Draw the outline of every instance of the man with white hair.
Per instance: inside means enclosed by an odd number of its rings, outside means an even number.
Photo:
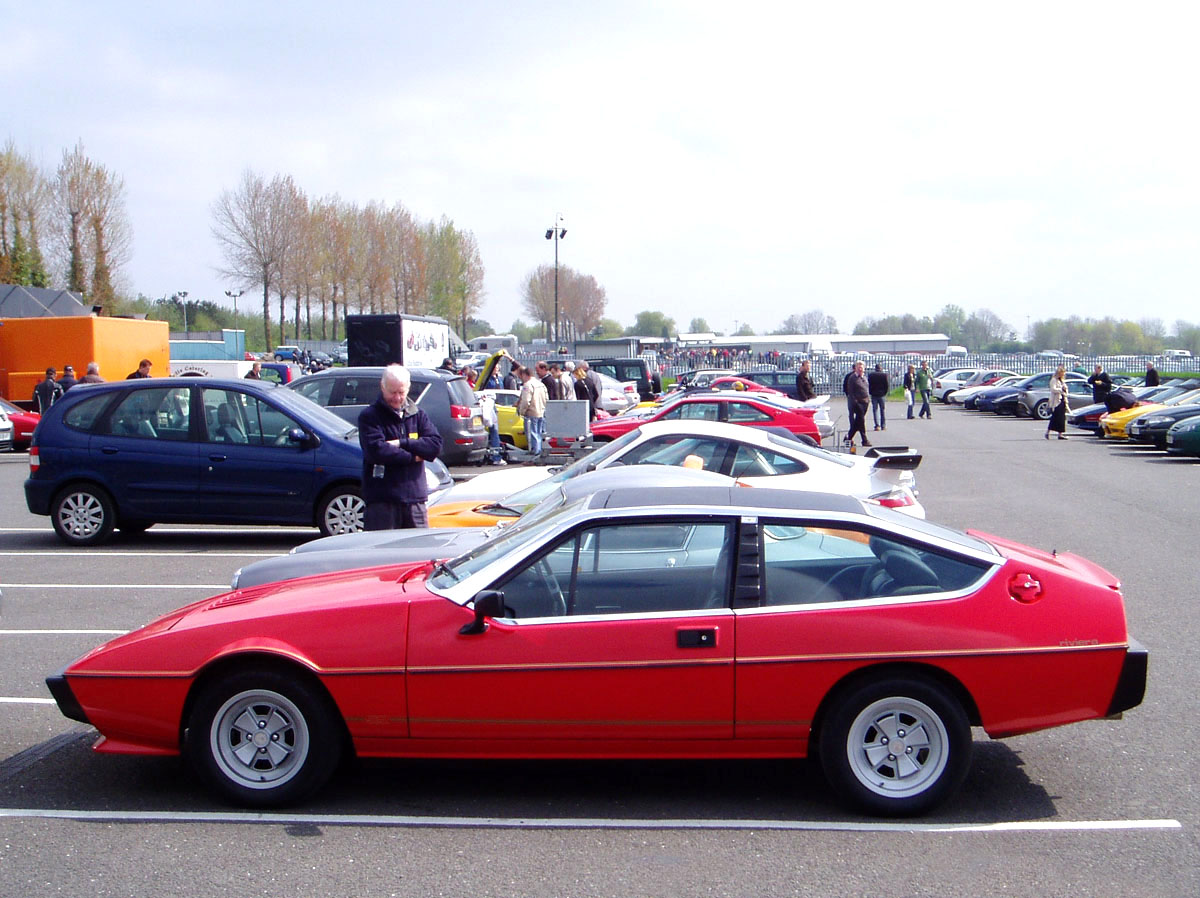
[[[428,526],[426,503],[428,494],[423,461],[435,459],[442,451],[442,438],[425,412],[408,399],[411,377],[407,369],[397,363],[384,368],[378,399],[359,414],[358,435],[363,454],[362,495],[365,503],[364,526],[366,530],[384,530]]]

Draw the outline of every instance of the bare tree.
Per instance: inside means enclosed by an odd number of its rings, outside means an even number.
[[[214,204],[212,233],[221,248],[225,262],[219,273],[246,286],[262,286],[264,335],[267,346],[271,345],[270,289],[281,279],[281,272],[295,236],[296,197],[300,194],[290,177],[277,175],[269,182],[254,172],[246,170],[237,189],[223,192]]]
[[[57,238],[65,260],[68,289],[86,293],[96,292],[95,275],[99,274],[101,296],[93,296],[102,304],[113,299],[112,275],[127,263],[132,253],[132,231],[125,205],[123,178],[87,157],[82,142],[65,152],[54,178],[53,191]],[[88,291],[88,269],[92,271],[93,290]]]

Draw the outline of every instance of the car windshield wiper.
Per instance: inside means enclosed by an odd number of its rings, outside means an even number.
[[[509,516],[520,517],[523,513],[522,511],[506,506],[500,503],[492,503],[482,507],[480,511],[490,513],[501,513]]]
[[[444,562],[438,562],[433,565],[432,574],[436,576],[444,574],[451,578],[454,582],[458,582],[461,578]]]

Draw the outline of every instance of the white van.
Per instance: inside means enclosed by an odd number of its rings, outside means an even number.
[[[957,345],[948,345],[945,352],[945,355],[950,356],[966,356],[968,352],[965,346]]]
[[[1181,349],[1165,349],[1163,352],[1163,358],[1167,359],[1184,358],[1191,358],[1192,354],[1189,350]]]

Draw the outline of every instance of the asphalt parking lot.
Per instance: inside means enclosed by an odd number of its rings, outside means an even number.
[[[494,762],[359,762],[311,802],[286,814],[250,814],[216,804],[176,760],[98,756],[89,750],[91,730],[61,717],[42,680],[91,647],[178,605],[221,591],[235,568],[317,536],[315,530],[156,526],[143,536],[83,551],[59,543],[46,519],[26,513],[21,485],[27,471],[24,454],[0,456],[0,895],[128,895],[153,889],[187,894],[406,895],[944,895],[955,894],[1155,896],[1200,894],[1195,709],[1195,560],[1199,546],[1192,501],[1200,484],[1200,463],[1085,437],[1045,442],[1042,423],[970,413],[938,404],[930,421],[895,419],[886,433],[869,434],[876,444],[909,444],[925,453],[918,484],[930,519],[1086,555],[1122,578],[1131,633],[1152,650],[1147,700],[1119,721],[1090,722],[995,743],[977,731],[973,766],[961,793],[930,818],[892,824],[851,815],[836,803],[813,764],[786,762]]]

